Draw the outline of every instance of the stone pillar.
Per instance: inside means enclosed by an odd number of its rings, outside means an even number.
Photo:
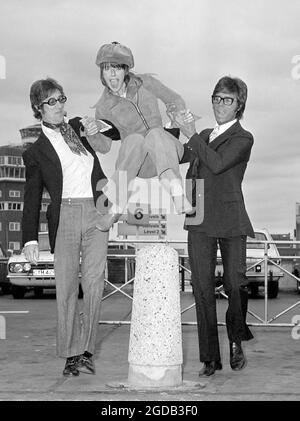
[[[182,385],[182,345],[179,282],[178,255],[174,249],[164,244],[158,244],[145,247],[138,251],[136,258],[136,266],[129,347],[129,361],[128,384],[136,387],[174,387]]]

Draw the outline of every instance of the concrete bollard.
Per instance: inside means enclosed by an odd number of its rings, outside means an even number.
[[[182,343],[178,260],[178,253],[172,248],[163,244],[158,244],[145,247],[138,251],[136,258],[136,270],[134,288],[128,360],[129,361],[128,384],[136,388],[141,387],[177,387],[182,385]]]

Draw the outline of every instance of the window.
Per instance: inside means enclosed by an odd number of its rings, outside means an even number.
[[[45,232],[48,231],[48,224],[46,223],[41,223],[40,226],[40,230],[41,232]]]
[[[9,190],[9,197],[20,197],[20,191],[18,190]]]
[[[0,210],[12,210],[23,211],[23,202],[0,202]]]
[[[41,211],[46,212],[48,207],[48,203],[42,203],[41,206]]]
[[[0,197],[2,197],[2,190],[0,190]]]
[[[23,168],[17,168],[15,169],[16,171],[16,175],[17,173],[16,178],[26,179],[25,178],[25,167],[21,167]]]
[[[20,231],[20,223],[18,222],[9,222],[9,231]]]
[[[23,209],[23,202],[5,202],[5,206],[6,204],[5,209],[6,210],[13,210],[22,211]]]
[[[21,250],[20,249],[20,242],[9,242],[9,249],[17,251]]]
[[[39,232],[38,237],[39,250],[50,250],[49,239],[48,234],[46,233],[40,233]]]
[[[46,199],[50,199],[50,195],[49,195],[48,191],[45,190],[43,193],[42,198]]]
[[[23,164],[22,159],[22,157],[18,156],[9,156],[8,155],[7,160],[8,165],[21,165]]]
[[[2,222],[0,222],[0,231],[2,231]]]
[[[5,167],[0,167],[0,178],[6,178],[21,179],[25,179],[25,167],[13,167],[3,166]]]

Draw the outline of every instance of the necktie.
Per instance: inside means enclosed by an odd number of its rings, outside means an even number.
[[[59,128],[60,131],[65,141],[69,147],[72,152],[78,155],[82,153],[86,155],[87,155],[87,151],[86,150],[79,139],[77,135],[73,129],[68,123],[64,122],[57,124],[53,124],[43,121],[43,125],[50,128],[54,130],[58,128]]]
[[[219,134],[220,127],[217,124],[211,133],[209,137],[209,140],[210,142],[216,138]]]

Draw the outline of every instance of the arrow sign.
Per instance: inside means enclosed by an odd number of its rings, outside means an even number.
[[[131,235],[135,236],[140,235],[146,235],[163,236],[167,234],[167,231],[166,227],[161,227],[155,223],[152,228],[152,224],[146,227],[127,224],[128,223],[124,222],[122,223],[118,223],[118,235],[121,236],[126,236]]]

